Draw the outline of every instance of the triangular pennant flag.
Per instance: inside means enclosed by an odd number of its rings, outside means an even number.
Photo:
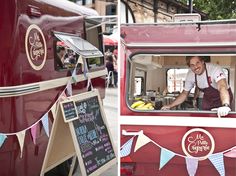
[[[37,124],[35,124],[31,127],[30,131],[31,129],[32,140],[33,138],[33,143],[36,144],[36,140],[37,128]]]
[[[70,80],[67,84],[66,88],[67,92],[68,95],[71,96],[72,96],[72,87],[71,82]]]
[[[236,148],[233,148],[232,150],[224,154],[224,156],[234,158],[236,158]]]
[[[23,150],[25,135],[25,130],[17,133],[16,133],[20,147],[21,152],[20,157],[21,158],[22,158]]]
[[[76,72],[76,68],[72,71],[71,75],[72,73],[72,79],[73,83],[77,83]]]
[[[57,100],[51,108],[51,110],[53,118],[57,117],[56,116],[56,113],[58,101],[57,103]]]
[[[189,176],[194,176],[196,173],[198,166],[198,159],[194,158],[185,158],[186,163],[187,167],[187,169]]]
[[[124,157],[129,155],[130,154],[133,141],[133,139],[134,137],[130,139],[122,146],[120,153],[120,157]]]
[[[48,137],[49,137],[49,128],[48,117],[48,113],[47,113],[43,116],[42,121],[42,123],[45,131]]]
[[[84,77],[87,78],[87,71],[88,73],[87,68],[85,63],[83,68],[85,69],[83,69],[84,73]]]
[[[7,137],[6,135],[2,134],[0,134],[0,148],[2,146],[4,142]]]
[[[145,135],[143,134],[139,134],[137,140],[134,151],[135,152],[140,148],[151,141],[151,139]]]
[[[225,176],[225,170],[223,157],[223,153],[215,153],[217,154],[213,154],[208,157],[209,159],[217,170],[219,172],[220,176]]]
[[[164,148],[161,148],[160,163],[159,170],[161,170],[164,165],[171,159],[175,156],[175,155],[176,154],[171,151]]]
[[[66,95],[65,91],[63,91],[60,96],[60,98],[64,100],[67,99],[67,95]]]
[[[91,79],[92,78],[88,77],[87,84],[87,89],[88,91],[91,84],[91,89],[93,89],[92,82],[91,83]]]

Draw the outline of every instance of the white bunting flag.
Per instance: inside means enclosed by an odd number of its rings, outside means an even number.
[[[67,84],[66,88],[67,92],[68,95],[71,96],[72,96],[72,87],[71,82],[70,80]]]
[[[198,159],[194,158],[185,158],[187,169],[189,176],[195,176],[198,166]]]
[[[52,115],[55,120],[56,115],[57,105],[57,103],[58,105],[57,100],[51,108]]]
[[[134,151],[135,152],[140,148],[151,141],[151,139],[145,135],[143,134],[139,134],[137,140]]]
[[[49,126],[48,117],[48,113],[47,113],[43,116],[42,121],[42,123],[45,131],[48,137],[49,137]]]
[[[127,141],[121,148],[120,153],[120,157],[124,157],[129,155],[131,151],[133,140],[134,137],[133,137]]]
[[[30,130],[31,130],[32,140],[33,138],[33,143],[36,144],[36,140],[37,130],[37,124],[36,124],[32,126]]]
[[[7,137],[6,135],[2,134],[0,134],[0,148],[2,146],[4,142]]]
[[[22,158],[23,150],[24,143],[25,137],[25,130],[23,131],[16,133],[20,147],[21,152],[20,157],[21,158]]]
[[[175,155],[176,154],[171,151],[164,148],[161,148],[160,160],[160,164],[159,169],[160,170],[165,166],[167,162],[175,156]]]
[[[217,170],[219,172],[220,176],[225,176],[225,170],[223,157],[223,153],[215,153],[217,154],[213,154],[209,156],[209,159]]]
[[[88,75],[87,79],[88,77],[87,84],[87,90],[89,90],[89,86],[91,86],[91,90],[93,90],[92,82],[90,77]]]

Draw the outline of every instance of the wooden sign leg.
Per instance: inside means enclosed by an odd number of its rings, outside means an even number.
[[[72,160],[72,163],[70,167],[70,171],[68,175],[68,176],[72,176],[75,166],[77,156],[75,155]]]

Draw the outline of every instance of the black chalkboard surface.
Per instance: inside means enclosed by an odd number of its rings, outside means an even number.
[[[76,101],[75,100],[75,104],[79,119],[72,121],[74,130],[79,147],[86,173],[86,175],[90,175],[104,165],[105,165],[116,157],[108,131],[106,124],[104,123],[98,98],[98,96],[94,96],[82,100]]]
[[[61,103],[61,107],[63,114],[64,120],[65,122],[69,122],[73,120],[78,119],[78,118],[74,102],[73,100],[68,100],[70,101],[66,101]]]

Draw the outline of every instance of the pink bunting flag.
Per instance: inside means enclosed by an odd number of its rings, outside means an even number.
[[[36,124],[32,126],[30,130],[31,130],[32,140],[33,138],[33,142],[36,146],[36,142],[37,128],[37,124]]]
[[[21,158],[22,158],[23,150],[24,143],[25,137],[25,130],[17,133],[16,132],[16,136],[17,136],[20,147],[21,152],[20,157]]]
[[[139,134],[137,140],[134,151],[135,152],[140,148],[150,142],[152,140],[150,138],[143,134]]]
[[[221,176],[225,176],[225,170],[223,157],[223,153],[216,153],[211,155],[210,154],[209,159],[217,170],[220,175]]]
[[[185,158],[187,169],[189,176],[195,176],[198,166],[198,159],[194,158]]]
[[[234,158],[236,158],[236,147],[234,148],[228,152],[224,154],[224,156]]]

